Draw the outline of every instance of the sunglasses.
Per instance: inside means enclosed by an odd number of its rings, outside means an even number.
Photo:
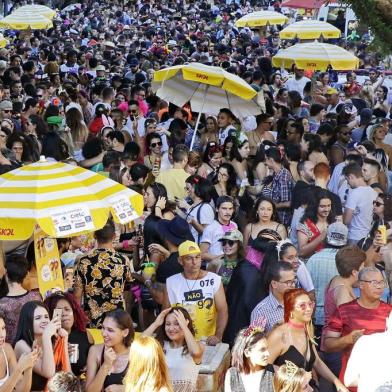
[[[384,203],[382,203],[378,201],[373,201],[373,205],[378,207],[383,206],[384,206]]]
[[[10,113],[13,111],[11,110],[3,110],[4,113]]]
[[[312,309],[315,307],[315,302],[313,301],[309,301],[311,302],[302,302],[296,305],[296,307],[298,310],[305,311],[307,308]]]
[[[235,244],[235,241],[231,240],[227,240],[225,239],[221,241],[223,246],[227,245],[232,246]]]
[[[150,146],[152,148],[156,148],[154,147],[160,146],[161,147],[162,146],[162,142],[158,142],[154,143],[151,143]]]

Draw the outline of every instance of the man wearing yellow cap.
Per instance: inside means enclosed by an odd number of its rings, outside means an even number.
[[[214,273],[206,271],[201,269],[201,252],[199,247],[195,242],[189,241],[185,241],[178,246],[179,262],[182,266],[184,271],[169,277],[166,281],[166,293],[165,307],[179,305],[187,309],[191,316],[194,324],[196,337],[198,339],[206,341],[208,345],[215,345],[221,341],[228,319],[228,310],[224,291],[220,276]]]

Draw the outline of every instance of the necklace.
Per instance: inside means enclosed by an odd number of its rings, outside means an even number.
[[[302,323],[297,323],[290,320],[288,321],[288,325],[296,329],[304,329],[305,325]]]
[[[200,273],[202,271],[199,271],[197,276],[191,288],[189,287],[188,280],[185,276],[183,272],[183,275],[185,279],[186,284],[189,291],[190,292],[192,292],[196,284],[199,279]]]

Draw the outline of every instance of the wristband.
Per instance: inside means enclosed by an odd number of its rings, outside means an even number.
[[[159,208],[161,210],[163,209],[159,206],[155,206],[155,208]]]

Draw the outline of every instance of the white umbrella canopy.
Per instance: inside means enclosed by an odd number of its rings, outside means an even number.
[[[192,111],[213,114],[217,114],[221,108],[228,108],[238,117],[242,118],[251,115],[256,115],[261,113],[260,107],[254,99],[250,100],[245,100],[218,87],[203,84],[195,85],[195,82],[183,80],[181,76],[177,76],[167,81],[162,87],[160,83],[154,83],[153,88],[161,99],[168,101],[180,107],[190,101]]]
[[[154,79],[152,86],[159,97],[178,106],[182,106],[189,102],[193,111],[200,113],[217,114],[221,108],[230,108],[235,115],[241,118],[251,115],[256,115],[262,112],[262,106],[255,90],[246,82],[241,78],[225,71],[219,67],[208,66],[200,63],[191,63],[186,65],[171,67],[157,71],[154,75]]]

